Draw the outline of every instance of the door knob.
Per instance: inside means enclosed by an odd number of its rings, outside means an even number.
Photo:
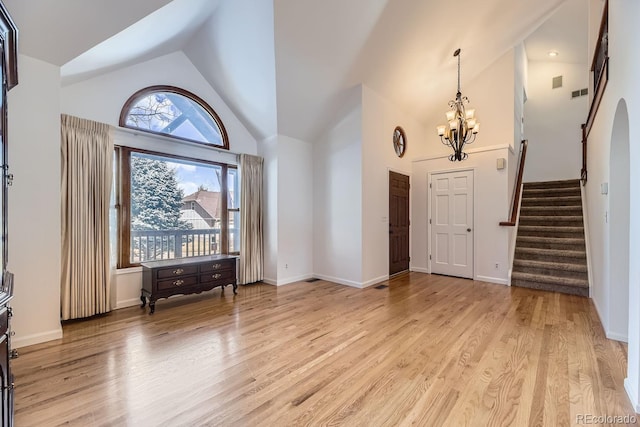
[[[467,232],[471,232],[471,228],[467,228]]]

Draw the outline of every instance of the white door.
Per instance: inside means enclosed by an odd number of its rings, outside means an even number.
[[[473,279],[473,171],[458,171],[453,172],[433,174],[431,182],[431,272],[433,273]]]

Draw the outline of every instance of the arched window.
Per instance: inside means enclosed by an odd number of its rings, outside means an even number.
[[[120,115],[119,126],[167,136],[183,140],[214,146],[220,148],[229,149],[229,143],[226,131],[219,117],[209,105],[196,95],[185,90],[171,86],[152,86],[141,90],[132,95],[124,105]]]

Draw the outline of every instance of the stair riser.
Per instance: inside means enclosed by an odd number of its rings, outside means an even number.
[[[527,252],[523,253],[516,249],[514,259],[541,261],[575,264],[582,264],[586,262],[586,257],[582,256],[565,256],[551,255],[537,252],[531,253]]]
[[[528,182],[524,183],[524,188],[537,188],[541,189],[554,188],[576,188],[580,188],[580,180],[563,180],[561,181],[556,181],[534,182]]]
[[[589,296],[589,292],[588,288],[577,287],[569,286],[555,285],[535,282],[525,281],[526,280],[513,279],[511,283],[513,287],[514,286],[527,288],[531,289],[535,289],[558,292],[563,293],[587,297]]]
[[[540,219],[533,217],[521,216],[519,222],[520,225],[527,226],[545,226],[560,227],[564,226],[573,227],[582,227],[583,223],[582,219],[574,220],[567,220],[559,219],[556,217],[550,216],[544,219]]]
[[[513,272],[517,272],[547,276],[551,276],[560,277],[580,279],[584,280],[588,280],[587,272],[578,272],[566,270],[558,269],[541,268],[535,267],[515,266],[514,264]]]
[[[585,246],[584,242],[577,244],[556,243],[538,242],[526,242],[518,241],[516,244],[518,248],[528,248],[547,249],[562,250],[583,251],[585,250]]]

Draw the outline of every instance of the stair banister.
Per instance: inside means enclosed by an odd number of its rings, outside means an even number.
[[[520,202],[522,187],[523,173],[526,156],[528,141],[522,139],[520,153],[520,158],[514,191],[514,196],[512,202],[511,215],[509,221],[503,221],[498,224],[501,226],[515,226],[517,217],[518,209]]]

